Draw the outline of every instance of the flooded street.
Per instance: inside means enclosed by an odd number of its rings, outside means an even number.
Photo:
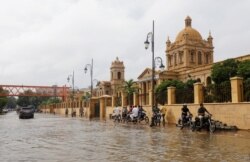
[[[179,162],[184,161],[191,162],[208,162],[212,161],[217,162],[250,162],[250,131],[225,132],[216,132],[212,135],[207,132],[193,132],[187,129],[181,130],[172,125],[168,125],[165,127],[159,127],[151,128],[147,125],[121,124],[114,124],[113,122],[91,121],[85,119],[56,116],[48,114],[35,114],[35,119],[21,120],[15,112],[0,116],[0,162],[13,162],[20,161],[24,162],[31,161],[62,162],[95,161],[99,162],[121,161],[131,162],[136,161],[140,162],[155,161],[170,161]]]

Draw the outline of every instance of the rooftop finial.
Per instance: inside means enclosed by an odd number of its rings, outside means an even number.
[[[191,27],[191,24],[192,20],[188,15],[185,20],[185,27]]]

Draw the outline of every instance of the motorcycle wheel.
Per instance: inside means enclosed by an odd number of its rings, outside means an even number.
[[[146,116],[144,120],[145,120],[146,124],[150,123],[149,122],[149,118]]]
[[[210,124],[209,129],[210,133],[211,133],[215,132],[216,128],[216,125],[214,124]]]

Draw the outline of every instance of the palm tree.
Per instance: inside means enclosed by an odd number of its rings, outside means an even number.
[[[131,100],[132,100],[131,96],[132,97],[134,92],[138,92],[138,89],[137,84],[134,80],[133,82],[133,79],[129,79],[131,80],[126,81],[125,80],[122,88],[125,93],[127,93],[128,97],[128,104],[131,105]]]

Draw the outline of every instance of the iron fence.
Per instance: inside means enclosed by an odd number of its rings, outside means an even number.
[[[225,83],[217,84],[212,84],[206,87],[203,87],[204,101],[206,103],[212,103],[216,102],[219,103],[226,102],[230,102],[232,101],[231,96],[231,86],[230,82],[223,82]]]
[[[177,104],[190,103],[194,103],[194,88],[192,87],[188,88],[176,88],[176,102]]]
[[[249,102],[250,100],[250,80],[249,79],[244,81],[243,82],[243,95],[244,93],[243,99],[245,102]]]
[[[168,103],[168,99],[167,90],[166,90],[164,91],[163,91],[155,93],[155,97],[156,103],[158,103],[162,105],[167,104]]]

